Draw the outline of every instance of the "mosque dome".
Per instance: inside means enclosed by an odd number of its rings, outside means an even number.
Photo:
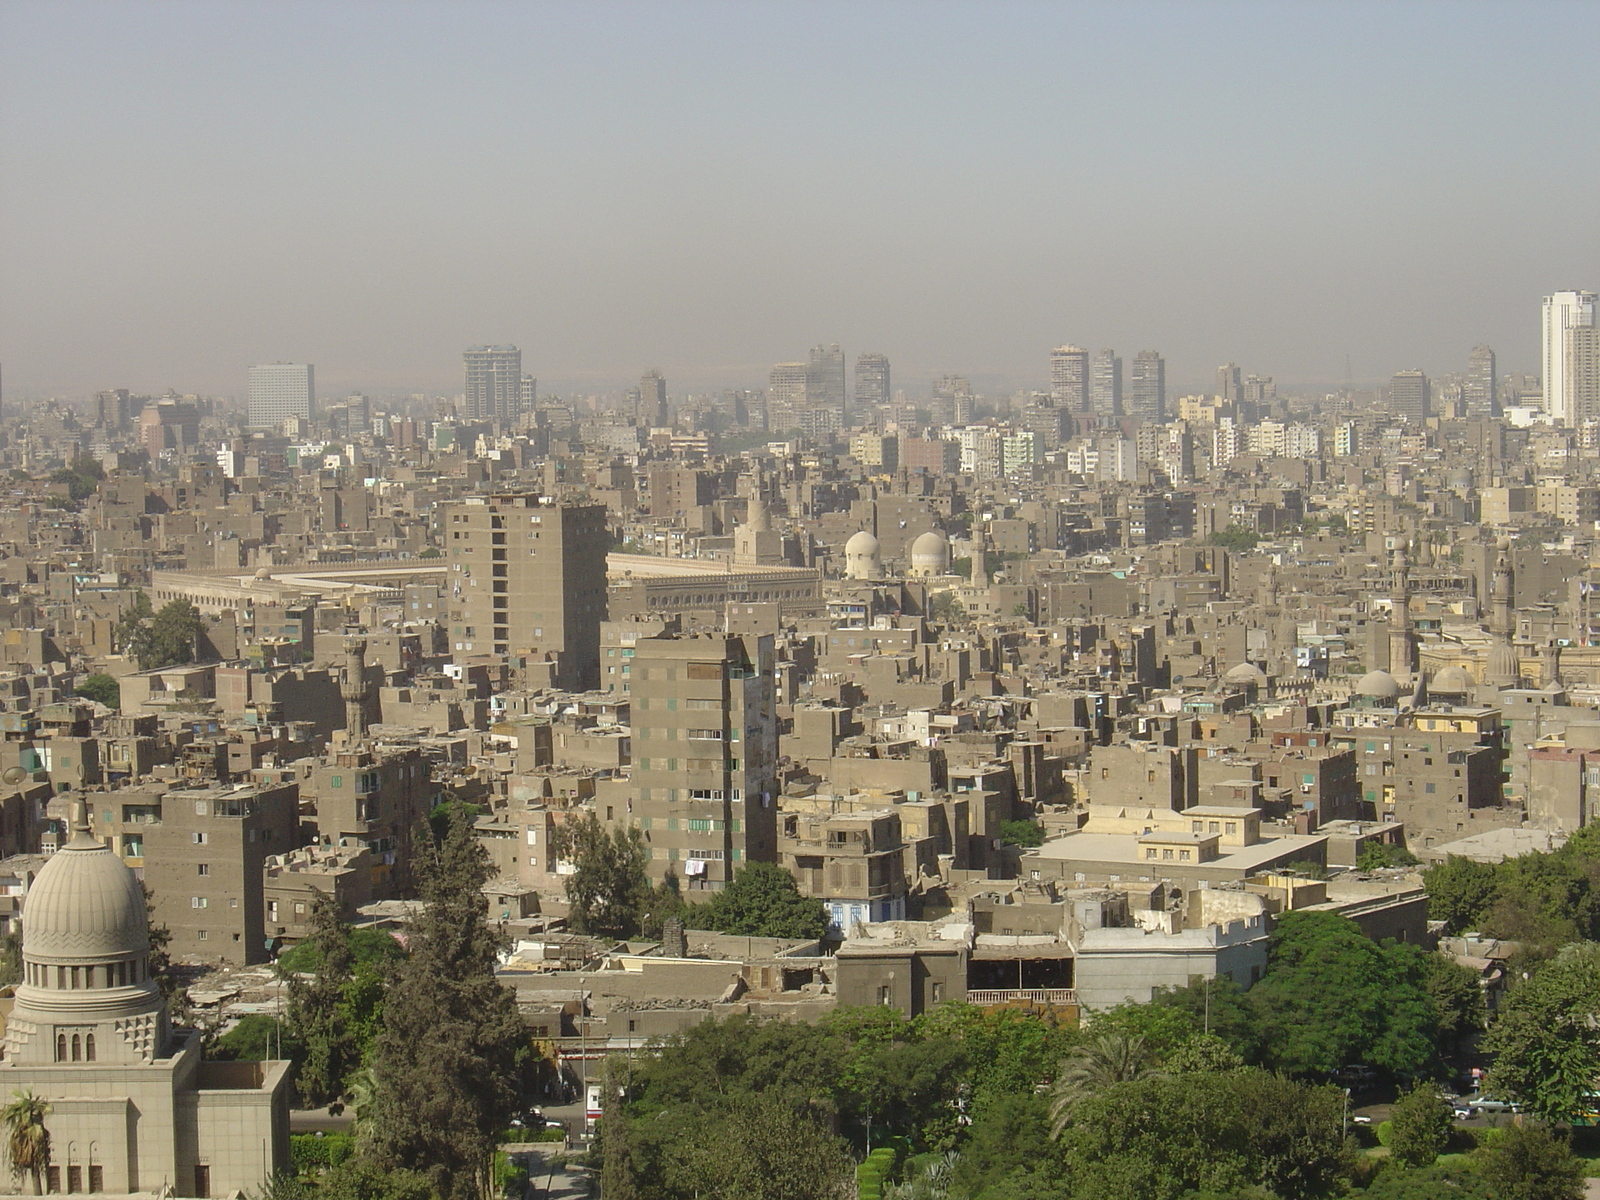
[[[1400,686],[1394,676],[1385,670],[1376,670],[1363,675],[1357,683],[1355,689],[1355,694],[1369,699],[1398,700],[1401,692]]]
[[[860,530],[849,538],[845,545],[845,574],[848,579],[861,580],[881,578],[880,540],[867,530]]]
[[[81,828],[44,865],[26,895],[24,917],[24,951],[27,958],[61,962],[73,960],[93,962],[149,953],[146,904],[142,888],[130,868],[112,850]]]
[[[949,545],[944,535],[937,531],[929,531],[920,535],[911,543],[909,554],[912,574],[921,577],[943,575],[948,571]]]
[[[1496,687],[1516,687],[1520,680],[1521,668],[1519,655],[1507,638],[1496,639],[1488,654],[1485,667],[1485,678],[1487,683]]]
[[[1437,694],[1462,695],[1469,693],[1474,685],[1471,677],[1465,669],[1452,664],[1438,671],[1428,685],[1430,691]]]
[[[273,576],[270,568],[266,567],[260,567],[254,572],[253,577],[255,580],[262,581],[271,580]]]
[[[1242,662],[1229,669],[1223,677],[1226,682],[1256,686],[1264,686],[1268,681],[1268,676],[1257,666],[1248,662]]]

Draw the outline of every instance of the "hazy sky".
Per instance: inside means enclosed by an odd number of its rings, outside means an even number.
[[[1600,5],[1573,4],[871,3],[272,3],[0,0],[0,351],[8,396],[87,393],[108,386],[240,394],[251,361],[314,361],[320,391],[461,390],[460,351],[471,342],[516,342],[544,391],[605,390],[660,366],[673,389],[764,384],[767,369],[823,340],[890,355],[897,383],[913,390],[952,370],[989,386],[1042,384],[1052,344],[1163,350],[1174,387],[1210,379],[1221,361],[1297,383],[1374,378],[1408,367],[1460,371],[1472,344],[1489,341],[1506,371],[1536,369],[1539,298],[1551,289],[1600,286],[1596,218]]]

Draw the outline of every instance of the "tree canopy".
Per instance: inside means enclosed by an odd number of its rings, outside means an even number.
[[[1485,1040],[1485,1047],[1496,1055],[1490,1074],[1490,1086],[1524,1102],[1532,1112],[1549,1121],[1568,1121],[1595,1089],[1600,1076],[1600,944],[1571,945],[1511,990]]]
[[[637,935],[642,929],[643,917],[651,892],[645,868],[649,853],[639,829],[616,827],[609,831],[593,812],[559,826],[555,836],[556,857],[572,864],[574,869],[566,880],[566,894],[570,907],[569,922],[578,933],[620,939]]]
[[[826,933],[829,922],[826,909],[820,900],[802,896],[791,874],[777,863],[753,862],[745,865],[725,888],[713,894],[711,902],[694,914],[712,929],[734,935],[802,939],[820,938]]]
[[[120,684],[113,676],[103,673],[93,673],[75,687],[76,694],[111,709],[117,709],[120,704]]]
[[[496,1135],[522,1106],[521,1071],[531,1049],[513,995],[493,976],[503,937],[487,922],[488,906],[481,889],[493,873],[487,854],[474,835],[472,820],[458,803],[442,842],[418,838],[417,863],[422,910],[411,929],[408,958],[399,963],[385,1001],[371,1066],[376,1089],[372,1127],[372,1151],[383,1164],[422,1172],[444,1200],[475,1200],[486,1180]]]

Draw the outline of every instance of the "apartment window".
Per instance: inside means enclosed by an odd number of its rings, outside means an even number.
[[[191,905],[192,909],[203,909],[208,907],[208,898],[201,896],[191,896]]]
[[[1165,847],[1162,851],[1162,856],[1163,860],[1172,860],[1174,856],[1173,850]]]
[[[1152,847],[1146,849],[1146,858],[1154,860],[1157,856],[1157,850]]]
[[[197,875],[204,877],[210,875],[210,864],[202,863],[197,865]]]
[[[197,936],[199,940],[208,940],[208,931],[204,930],[197,931]]]
[[[1180,861],[1190,861],[1192,857],[1192,852],[1188,850],[1180,850],[1179,855]]]

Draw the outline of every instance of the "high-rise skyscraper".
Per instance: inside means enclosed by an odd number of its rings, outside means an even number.
[[[1056,405],[1072,412],[1085,412],[1090,410],[1090,373],[1089,351],[1074,345],[1063,345],[1051,350],[1051,395]]]
[[[1130,374],[1128,393],[1128,414],[1144,421],[1158,423],[1165,422],[1165,363],[1158,351],[1145,351],[1136,354]]]
[[[1097,415],[1104,417],[1119,417],[1124,413],[1123,390],[1123,360],[1111,349],[1103,349],[1094,359],[1091,386],[1091,408]]]
[[[806,376],[806,401],[809,406],[823,408],[838,414],[839,428],[849,423],[845,357],[837,344],[829,346],[819,345],[811,349],[808,358]]]
[[[1431,413],[1429,379],[1419,368],[1397,372],[1392,378],[1390,407],[1393,415],[1404,419],[1410,423],[1420,424],[1427,420]]]
[[[481,655],[518,654],[536,661],[555,661],[552,685],[575,692],[599,686],[600,623],[605,619],[607,599],[606,559],[609,541],[605,506],[555,502],[534,493],[467,497],[447,504],[443,524],[450,593],[450,648],[458,659]]]
[[[892,399],[890,367],[888,358],[881,354],[864,354],[858,356],[855,368],[854,389],[854,408],[863,415],[867,410],[889,404]]]
[[[808,364],[801,362],[776,363],[770,373],[766,400],[767,418],[767,432],[781,435],[796,427],[797,415],[807,403]]]
[[[518,414],[522,395],[521,352],[515,345],[471,346],[464,353],[465,377],[465,415],[467,420],[513,422]]]
[[[1574,326],[1566,331],[1565,385],[1569,401],[1568,422],[1574,425],[1600,418],[1600,326]]]
[[[1226,403],[1237,404],[1243,399],[1243,387],[1241,367],[1231,362],[1217,368],[1217,396]]]
[[[1474,347],[1469,355],[1468,366],[1462,390],[1468,416],[1476,418],[1492,416],[1497,410],[1497,378],[1495,353],[1489,346],[1480,344]]]
[[[1562,291],[1544,298],[1542,313],[1542,364],[1545,410],[1550,416],[1570,424],[1574,422],[1566,372],[1568,331],[1575,328],[1594,326],[1596,294],[1583,291]]]
[[[519,388],[519,413],[528,413],[536,411],[538,399],[538,378],[524,373],[521,377]]]
[[[252,427],[266,428],[275,426],[291,416],[309,420],[314,406],[314,366],[310,364],[274,363],[250,366],[249,373],[248,423]]]
[[[640,416],[655,428],[668,428],[671,424],[671,419],[664,377],[656,370],[651,370],[642,376],[639,387],[640,397]]]

